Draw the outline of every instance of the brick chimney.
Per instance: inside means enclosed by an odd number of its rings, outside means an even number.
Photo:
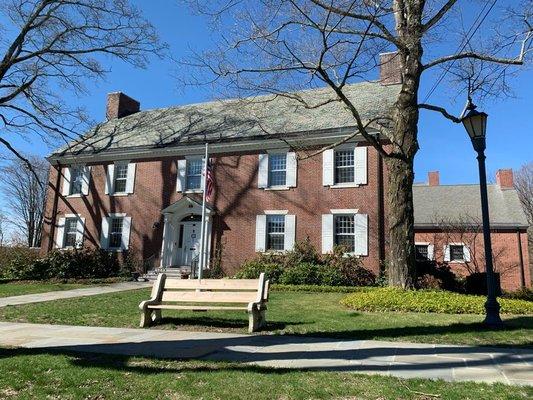
[[[431,186],[439,186],[440,184],[440,175],[439,171],[432,171],[428,172],[428,185]]]
[[[107,121],[116,118],[121,118],[135,113],[140,111],[140,103],[128,96],[121,92],[115,92],[107,94],[106,115]]]
[[[391,52],[387,53],[380,53],[380,83],[384,85],[398,84],[402,83],[401,64],[400,55],[396,52]]]
[[[502,190],[510,189],[514,189],[514,185],[513,170],[511,169],[499,169],[496,173],[496,181]]]

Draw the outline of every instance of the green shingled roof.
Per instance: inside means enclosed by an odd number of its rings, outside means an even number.
[[[63,153],[100,153],[110,150],[145,147],[159,147],[180,146],[206,141],[228,141],[248,139],[259,139],[276,135],[286,136],[308,132],[318,132],[351,127],[355,125],[353,117],[338,100],[315,108],[306,108],[301,102],[287,97],[269,95],[247,99],[215,101],[190,105],[142,111],[123,118],[110,120],[97,125],[84,135],[81,140],[75,141],[53,153],[57,156]],[[384,86],[377,82],[364,82],[346,86],[344,91],[357,108],[364,121],[380,116],[388,116],[399,89],[399,85]],[[336,98],[330,87],[296,92],[310,105],[317,105]]]

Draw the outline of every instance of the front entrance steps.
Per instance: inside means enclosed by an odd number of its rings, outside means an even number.
[[[191,272],[191,266],[175,266],[177,267],[157,268],[153,269],[146,272],[143,276],[143,278],[151,281],[155,281],[159,273],[164,273],[170,278],[183,279],[189,276]]]

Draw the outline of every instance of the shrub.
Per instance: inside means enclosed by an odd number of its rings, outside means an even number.
[[[16,246],[14,247],[0,247],[0,277],[4,279],[27,279],[26,276],[31,275],[32,265],[38,257],[38,250],[22,246]]]
[[[261,272],[265,272],[266,277],[270,280],[271,283],[278,283],[281,275],[283,271],[283,266],[269,257],[261,256],[259,258],[249,261],[245,262],[239,272],[235,276],[235,278],[240,279],[257,279]]]
[[[504,292],[503,297],[510,299],[516,299],[528,301],[533,302],[533,289],[529,288],[522,288],[512,292]]]
[[[446,291],[430,290],[405,290],[394,288],[372,288],[368,290],[356,292],[347,296],[340,303],[354,310],[377,312],[386,312],[390,311],[409,312],[463,314],[467,313],[476,314],[485,314],[484,304],[487,299],[483,296],[473,296]],[[506,299],[499,299],[502,314],[533,314],[533,303],[524,300]]]
[[[422,289],[442,289],[454,291],[463,291],[463,284],[451,270],[451,269],[447,263],[441,264],[431,260],[429,261],[416,261],[417,288]]]
[[[279,283],[284,284],[291,285],[318,285],[322,284],[321,279],[321,272],[322,266],[316,264],[303,262],[295,265],[291,267],[284,269],[279,279]]]
[[[245,262],[235,277],[245,279],[257,279],[260,273],[264,271],[270,282],[291,285],[315,285],[338,286],[362,286],[373,285],[375,281],[375,276],[363,267],[360,258],[353,256],[345,256],[342,247],[335,248],[334,252],[323,257],[319,255],[308,239],[304,241],[296,243],[293,250],[285,253],[270,253],[262,254],[253,260]]]

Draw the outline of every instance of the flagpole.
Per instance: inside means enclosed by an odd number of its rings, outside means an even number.
[[[198,266],[198,280],[201,280],[205,261],[205,246],[206,226],[205,222],[206,212],[206,197],[207,175],[208,153],[208,144],[206,141],[205,146],[205,154],[203,166],[203,191],[202,210],[201,227],[200,250],[200,254]]]

